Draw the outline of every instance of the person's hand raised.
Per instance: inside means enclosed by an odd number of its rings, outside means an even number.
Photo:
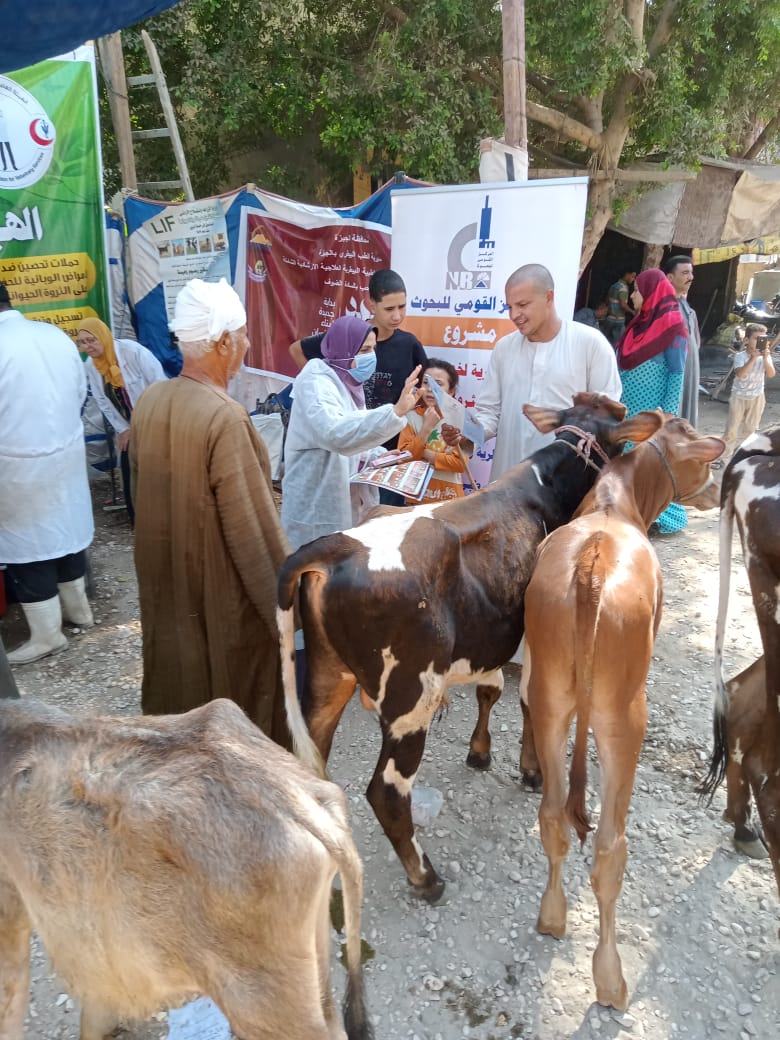
[[[392,408],[399,417],[404,416],[416,406],[417,402],[423,391],[416,386],[417,380],[422,367],[418,365],[407,378],[398,400]]]

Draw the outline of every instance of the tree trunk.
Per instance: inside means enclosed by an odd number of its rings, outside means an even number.
[[[589,214],[584,230],[579,270],[580,275],[591,260],[596,248],[604,233],[608,223],[612,216],[612,201],[615,189],[615,181],[613,177],[605,180],[590,180],[587,209]]]
[[[656,244],[646,243],[644,247],[642,265],[643,270],[660,267],[665,246],[661,244]]]

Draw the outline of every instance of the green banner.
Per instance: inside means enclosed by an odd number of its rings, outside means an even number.
[[[94,315],[110,323],[106,273],[103,205],[93,47],[81,47],[71,55],[51,60],[0,77],[0,280],[6,283],[13,306],[32,318],[52,322],[74,335],[79,320]]]

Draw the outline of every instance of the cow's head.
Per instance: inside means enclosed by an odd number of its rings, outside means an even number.
[[[644,441],[658,431],[663,423],[662,413],[655,411],[640,412],[625,420],[626,407],[622,404],[614,401],[602,394],[579,393],[574,396],[572,407],[560,410],[539,407],[528,404],[523,405],[523,412],[539,431],[544,433],[553,432],[561,427],[575,427],[592,436],[608,456],[615,457],[626,443]]]
[[[720,437],[702,436],[684,419],[665,414],[663,427],[653,437],[651,443],[662,459],[673,487],[673,501],[703,510],[716,507],[720,499],[720,489],[711,475],[710,464],[724,454],[726,444]]]

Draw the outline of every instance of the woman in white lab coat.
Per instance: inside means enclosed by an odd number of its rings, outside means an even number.
[[[349,528],[362,519],[359,499],[365,495],[365,485],[350,485],[350,477],[367,458],[387,440],[400,432],[406,424],[405,415],[415,407],[418,395],[416,388],[419,366],[409,376],[397,402],[369,410],[365,406],[363,384],[374,372],[376,365],[376,330],[358,317],[342,317],[335,321],[322,342],[322,359],[309,360],[293,383],[293,404],[285,445],[284,475],[282,485],[282,523],[293,550],[320,536]]]
[[[160,362],[146,347],[132,340],[115,340],[108,326],[98,318],[85,318],[79,324],[77,338],[78,348],[88,355],[86,362],[86,372],[90,390],[100,410],[115,431],[127,511],[132,525],[134,514],[130,487],[128,449],[130,436],[130,419],[133,408],[148,385],[166,378]]]

